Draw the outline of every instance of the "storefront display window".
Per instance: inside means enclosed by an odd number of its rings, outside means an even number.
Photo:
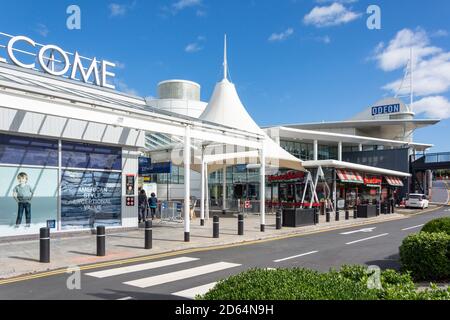
[[[39,166],[43,166],[58,167],[58,141],[54,140],[48,140],[25,137],[0,134],[0,164],[26,165]]]
[[[91,169],[108,170],[121,170],[122,166],[122,153],[120,148],[109,147],[96,145],[77,143],[63,141],[62,146],[62,168],[69,168]]]
[[[48,223],[53,224],[57,221],[57,189],[58,173],[57,169],[52,169],[21,167],[4,167],[0,166],[0,175],[2,183],[0,185],[0,236],[9,236],[38,233],[40,228],[46,227]]]
[[[80,171],[64,170],[62,175],[61,192],[61,210],[62,230],[73,229],[93,228],[97,225],[110,226],[120,226],[121,222],[121,207],[122,185],[122,178],[120,173],[112,172]]]

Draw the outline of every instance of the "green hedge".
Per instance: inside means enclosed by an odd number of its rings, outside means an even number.
[[[447,234],[450,235],[450,217],[446,217],[444,218],[436,219],[429,222],[423,227],[422,232],[433,233],[438,233],[442,232]]]
[[[322,273],[305,269],[288,269],[268,270],[254,269],[231,277],[224,281],[219,282],[214,289],[207,293],[202,299],[209,300],[373,300],[377,299],[376,293],[369,289],[364,284],[347,279],[336,272]]]
[[[404,239],[400,249],[400,255],[403,271],[410,271],[416,280],[446,280],[450,278],[450,235],[443,233],[433,233],[421,232],[421,233],[411,235]]]
[[[305,269],[285,269],[269,270],[253,269],[219,282],[215,287],[205,295],[196,298],[206,300],[450,300],[450,288],[447,290],[439,289],[433,286],[429,289],[420,292],[416,291],[415,285],[409,273],[402,274],[392,270],[382,271],[379,278],[381,286],[380,288],[369,289],[368,282],[373,275],[366,266],[343,266],[340,271],[331,270],[327,274]]]

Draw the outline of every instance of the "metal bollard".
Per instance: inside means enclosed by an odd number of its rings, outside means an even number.
[[[97,255],[98,257],[102,257],[106,256],[106,228],[103,226],[98,226],[97,229]]]
[[[219,216],[214,216],[213,219],[213,238],[219,238]]]
[[[395,214],[395,200],[393,199],[391,199],[391,213],[394,214]]]
[[[349,220],[350,216],[349,215],[349,210],[347,207],[345,210],[345,220]]]
[[[326,221],[327,223],[331,222],[330,211],[330,209],[328,208],[326,208]]]
[[[227,211],[226,210],[222,210],[222,215],[226,215],[227,213]]]
[[[152,229],[153,231],[152,225],[152,221],[146,221],[145,226],[145,249],[152,249]]]
[[[238,234],[239,236],[243,236],[244,234],[244,216],[243,214],[239,214],[238,217]]]
[[[40,231],[40,262],[43,263],[50,263],[50,229],[48,228],[41,228]]]
[[[282,212],[281,210],[277,210],[276,215],[276,230],[281,230],[282,228]]]
[[[200,226],[205,226],[205,221],[206,220],[202,219],[200,221]]]
[[[319,224],[320,214],[320,209],[319,211],[317,207],[315,207],[314,210],[314,222],[316,225]]]
[[[353,218],[356,219],[357,219],[358,216],[357,212],[357,208],[355,205],[353,212]]]
[[[335,221],[339,221],[340,219],[340,215],[339,208],[336,208],[335,219]]]

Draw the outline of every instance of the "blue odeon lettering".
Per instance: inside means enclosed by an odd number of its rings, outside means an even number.
[[[56,76],[65,76],[73,80],[77,80],[77,73],[81,76],[80,80],[86,83],[91,83],[106,88],[115,89],[114,85],[108,83],[108,78],[114,78],[115,74],[109,70],[117,65],[105,60],[99,61],[95,58],[91,59],[84,58],[77,52],[74,54],[68,53],[56,45],[39,45],[33,40],[25,36],[16,36],[11,38],[6,46],[6,52],[9,59],[17,66],[28,69],[36,69],[36,62],[30,63],[26,63],[22,61],[17,57],[16,52],[24,52],[15,48],[18,43],[23,43],[35,49],[41,47],[35,56],[38,58],[39,69],[44,72]],[[52,63],[52,59],[47,56],[54,57],[56,52],[62,59],[58,61],[60,66],[56,69]],[[83,65],[82,60],[90,60],[90,64],[86,69]],[[0,54],[0,62],[7,63],[7,59]],[[92,82],[89,81],[93,78]]]
[[[384,114],[400,113],[400,104],[391,104],[393,105],[377,106],[372,108],[372,116]]]

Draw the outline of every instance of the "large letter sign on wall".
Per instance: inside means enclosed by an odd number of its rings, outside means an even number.
[[[35,48],[36,44],[34,41],[27,37],[23,36],[17,36],[19,37],[15,37],[10,40],[7,46],[7,50],[9,58],[13,61],[13,63],[23,68],[31,69],[35,68],[35,63],[29,64],[25,64],[19,61],[15,56],[13,48],[15,43],[21,41],[27,42],[28,43]]]
[[[113,84],[108,83],[109,78],[114,78],[116,74],[109,69],[116,67],[116,64],[105,60],[100,61],[95,58],[91,59],[83,58],[77,51],[74,55],[72,64],[69,57],[71,54],[66,52],[61,48],[55,45],[42,45],[25,36],[16,36],[11,38],[6,46],[8,58],[17,66],[28,69],[38,69],[54,76],[67,76],[74,81],[78,72],[81,76],[81,81],[112,89],[116,89]],[[38,67],[35,62],[28,64],[22,61],[16,56],[16,52],[27,54],[36,55],[31,52],[27,52],[22,49],[20,51],[14,47],[19,42],[25,42],[34,48],[41,47],[37,54],[39,65]],[[86,69],[83,65],[82,59],[90,61],[90,66]],[[55,59],[55,53],[62,57],[62,61]],[[0,62],[7,63],[6,59],[0,56]],[[93,83],[89,80],[93,74]],[[72,71],[68,73],[72,65]],[[54,67],[57,62],[58,67]]]
[[[97,62],[97,58],[94,58],[86,73],[84,70],[79,53],[77,52],[76,51],[74,59],[73,66],[70,78],[74,80],[76,80],[76,75],[77,71],[79,71],[84,82],[88,82],[88,81],[91,76],[92,72],[94,72],[94,80],[95,84],[100,86],[99,73]]]
[[[39,61],[41,66],[44,71],[50,74],[57,76],[62,76],[69,70],[70,66],[68,55],[60,48],[54,45],[45,45],[39,52]],[[45,53],[48,51],[52,52],[53,50],[58,52],[63,58],[63,63],[64,67],[62,70],[58,71],[54,70],[54,68],[49,68],[46,64],[44,60],[45,56]]]

